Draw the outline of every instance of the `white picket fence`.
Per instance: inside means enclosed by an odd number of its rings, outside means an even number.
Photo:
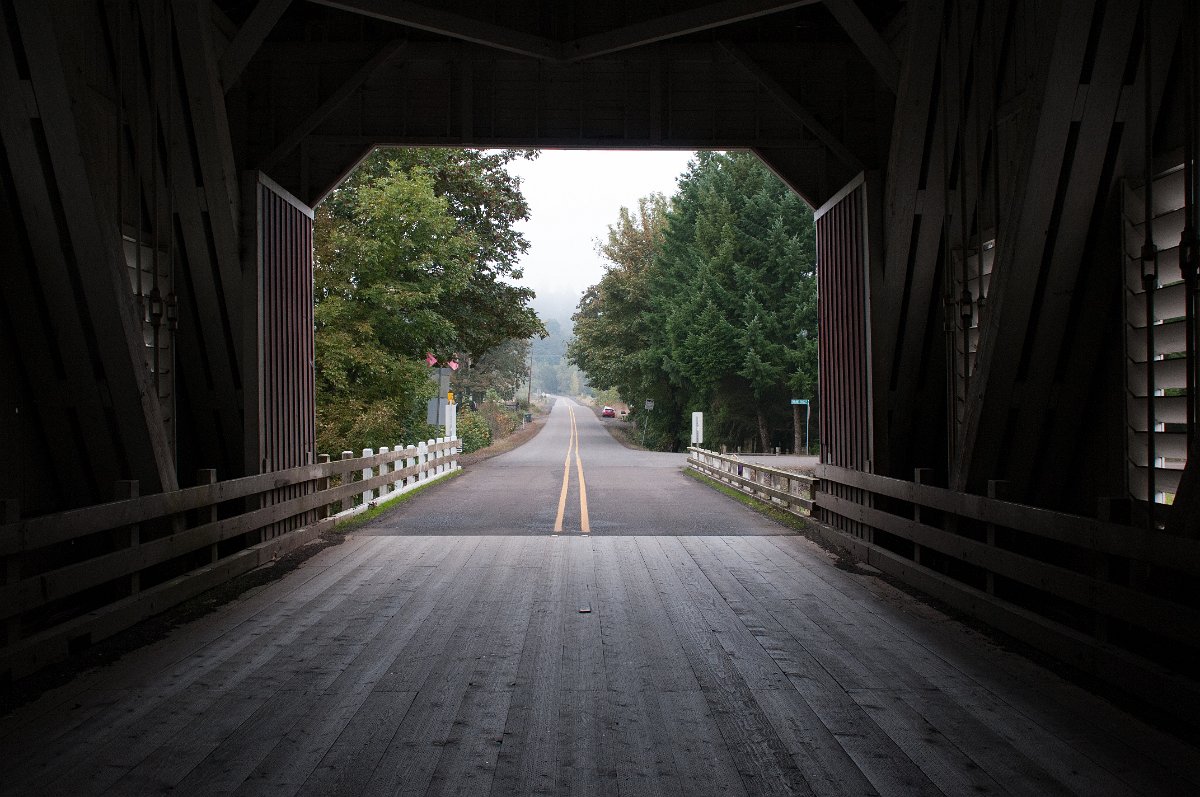
[[[453,438],[440,437],[414,445],[390,447],[370,448],[363,449],[361,456],[366,459],[395,452],[406,454],[402,458],[382,462],[376,467],[364,467],[360,472],[362,482],[374,483],[376,476],[384,476],[413,468],[415,473],[388,480],[377,489],[366,488],[353,499],[354,504],[332,516],[336,519],[352,516],[389,502],[414,489],[437,480],[460,469],[457,460],[461,442]],[[354,453],[348,450],[342,452],[341,459],[346,460],[354,458]]]

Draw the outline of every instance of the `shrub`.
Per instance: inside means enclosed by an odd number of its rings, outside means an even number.
[[[457,434],[461,438],[463,453],[469,453],[486,447],[491,444],[493,438],[491,428],[486,418],[479,413],[473,412],[460,413],[457,422]]]
[[[493,439],[500,439],[513,433],[521,424],[521,414],[516,410],[494,403],[486,402],[480,406],[479,414],[485,417],[491,430]]]

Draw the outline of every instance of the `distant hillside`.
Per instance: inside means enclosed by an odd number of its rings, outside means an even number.
[[[587,392],[586,378],[575,366],[568,363],[565,357],[567,344],[572,334],[572,323],[570,317],[574,310],[575,296],[566,294],[552,294],[550,300],[539,303],[540,296],[532,304],[544,322],[549,334],[545,339],[534,339],[532,343],[533,375],[533,391],[565,395],[579,395]],[[567,302],[572,302],[567,310]]]
[[[531,303],[536,312],[544,321],[557,320],[569,337],[572,328],[571,317],[575,312],[582,292],[570,292],[566,291],[548,292],[539,291]]]

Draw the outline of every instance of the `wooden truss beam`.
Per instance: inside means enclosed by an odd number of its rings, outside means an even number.
[[[392,23],[430,32],[537,59],[558,59],[560,46],[551,40],[514,30],[407,0],[309,0],[314,3]]]
[[[1140,118],[1141,89],[1122,97],[1122,72],[1130,50],[1137,9],[1110,3],[1088,85],[1079,82],[1089,45],[1088,26],[1079,24],[1097,10],[1086,0],[1065,3],[1056,27],[1055,42],[1038,101],[1038,113],[1028,129],[1027,156],[1016,182],[1012,216],[1002,221],[987,310],[981,319],[978,358],[969,388],[959,453],[952,470],[951,486],[963,490],[996,477],[1006,450],[1033,457],[1036,440],[1017,431],[1024,428],[1040,439],[1045,433],[1050,404],[1063,404],[1056,385],[1067,383],[1057,371],[1068,321],[1075,317],[1069,310],[1084,257],[1087,235],[1099,191],[1106,199],[1110,186],[1099,185],[1112,134],[1123,126],[1131,140],[1140,124],[1125,124],[1124,113]],[[1155,41],[1170,41],[1181,12],[1178,3],[1158,2],[1155,6]],[[1036,474],[1021,459],[1014,472],[1004,476],[1017,481],[1018,494]],[[1162,87],[1172,50],[1165,46],[1157,56],[1155,85]],[[1050,175],[1056,175],[1054,190],[1046,190]],[[1140,159],[1126,160],[1125,168],[1136,167]]]
[[[829,152],[855,173],[862,171],[864,167],[862,161],[807,108],[792,96],[790,92],[785,88],[747,54],[733,43],[722,40],[720,44],[730,57],[759,83],[776,102],[793,116],[823,144],[828,148]]]
[[[900,67],[899,61],[887,43],[864,14],[854,0],[825,0],[825,5],[855,45],[874,68],[884,84],[894,94],[898,90]]]
[[[823,0],[724,0],[700,7],[643,21],[616,29],[562,43],[405,0],[309,0],[314,3],[396,24],[414,28],[541,60],[575,62],[623,51],[792,9],[817,4]],[[872,30],[869,22],[849,9],[841,9],[847,24],[861,40],[860,46],[873,50],[875,46],[866,28]]]
[[[560,57],[569,61],[579,61],[634,48],[694,33],[717,28],[796,8],[815,4],[821,0],[792,0],[788,3],[777,0],[726,0],[694,9],[660,17],[569,42],[562,48]]]
[[[239,30],[221,57],[219,67],[221,82],[226,93],[236,84],[242,72],[293,0],[262,0],[255,7],[246,21]]]
[[[939,124],[937,87],[942,33],[944,4],[942,0],[914,3],[910,11],[908,43],[899,82],[895,117],[892,128],[884,202],[886,255],[879,270],[871,274],[872,377],[877,437],[875,451],[883,473],[892,469],[890,450],[901,459],[910,448],[913,408],[917,406],[917,379],[922,370],[921,358],[930,356],[924,349],[931,302],[939,290],[934,278],[945,209],[943,159],[926,150],[935,125]],[[903,469],[890,475],[909,477]],[[914,463],[902,462],[900,468],[911,468]]]
[[[93,351],[102,371],[98,387],[101,405],[111,404],[122,448],[146,489],[171,490],[178,486],[173,457],[153,379],[143,364],[143,340],[136,308],[133,303],[117,225],[104,223],[83,153],[74,106],[49,7],[38,3],[23,3],[16,6],[14,14],[30,69],[29,87],[44,138],[49,167],[43,173],[54,185],[45,184],[40,175],[28,174],[24,185],[25,197],[44,197],[46,205],[40,218],[30,219],[26,226],[34,234],[53,234],[54,203],[61,213],[60,241],[33,240],[35,257],[54,260],[45,273],[78,283],[63,296],[63,308],[74,308],[78,299],[70,294],[81,290],[87,306],[80,308],[79,333],[91,339],[69,355],[76,359],[71,368],[80,370],[73,378],[86,379],[94,373],[92,364],[76,361],[83,351]],[[92,405],[89,395],[98,393],[95,379],[90,387],[71,399],[84,409]]]
[[[350,97],[374,74],[394,57],[405,45],[404,39],[396,39],[382,45],[375,54],[336,88],[306,117],[289,132],[264,159],[259,168],[267,173],[290,155],[302,141]]]

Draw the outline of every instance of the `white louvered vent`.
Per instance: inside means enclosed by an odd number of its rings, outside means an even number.
[[[1158,278],[1154,298],[1153,338],[1154,348],[1153,430],[1148,430],[1147,397],[1147,319],[1142,274],[1141,250],[1146,234],[1143,188],[1126,185],[1124,196],[1125,306],[1126,328],[1127,446],[1129,493],[1134,499],[1148,500],[1149,466],[1154,465],[1154,501],[1168,504],[1177,490],[1186,461],[1186,389],[1184,316],[1185,295],[1179,263],[1179,243],[1184,224],[1184,175],[1182,165],[1159,176],[1153,183],[1152,239],[1158,250]],[[1147,433],[1154,434],[1155,463],[1148,462]]]

